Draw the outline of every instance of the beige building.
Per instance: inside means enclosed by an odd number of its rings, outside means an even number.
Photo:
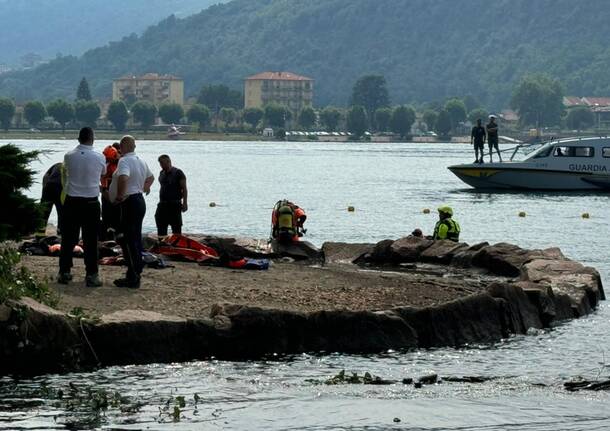
[[[149,73],[142,76],[129,76],[123,77],[113,80],[113,101],[122,101],[130,103],[137,101],[148,101],[158,106],[164,103],[176,103],[182,105],[184,104],[184,81],[180,78],[170,75],[161,75],[154,73]]]
[[[279,104],[289,109],[294,112],[298,112],[305,107],[311,107],[313,99],[313,79],[287,72],[263,72],[245,79],[244,97],[245,103],[245,108],[250,108],[254,107],[261,108],[268,104]]]

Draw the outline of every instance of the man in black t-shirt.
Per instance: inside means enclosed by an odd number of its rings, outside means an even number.
[[[471,137],[471,144],[474,144],[476,158],[474,163],[483,163],[484,151],[484,145],[486,137],[486,133],[485,128],[481,125],[482,121],[481,119],[477,119],[477,124],[472,128]]]
[[[498,126],[494,119],[497,118],[493,115],[489,115],[489,122],[486,126],[487,132],[487,137],[489,149],[490,157],[490,162],[493,162],[492,157],[494,147],[495,148],[501,163],[502,161],[501,154],[499,149],[498,140]]]
[[[181,234],[182,220],[182,212],[186,212],[188,208],[187,200],[188,196],[186,177],[182,170],[172,166],[171,160],[168,155],[161,155],[158,160],[162,170],[159,175],[160,191],[160,200],[155,215],[155,219],[159,237],[168,235],[168,226],[171,226],[172,234]]]

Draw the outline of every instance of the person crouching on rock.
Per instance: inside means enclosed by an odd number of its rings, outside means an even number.
[[[275,205],[272,212],[272,228],[271,235],[272,239],[284,244],[296,242],[307,232],[303,227],[307,217],[304,210],[297,205],[287,200],[280,200]]]
[[[439,220],[436,224],[432,238],[435,240],[442,240],[447,239],[455,242],[459,242],[460,226],[456,221],[452,219],[453,211],[451,207],[447,206],[442,206],[438,208],[439,216]]]

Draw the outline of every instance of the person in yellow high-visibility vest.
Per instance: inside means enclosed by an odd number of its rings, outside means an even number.
[[[439,216],[439,220],[436,224],[434,231],[433,238],[435,240],[442,240],[446,239],[457,242],[459,241],[460,229],[459,223],[452,219],[453,215],[453,211],[451,207],[447,206],[442,206],[438,208]]]

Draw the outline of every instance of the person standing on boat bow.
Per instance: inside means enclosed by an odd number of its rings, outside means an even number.
[[[492,157],[494,147],[497,152],[500,162],[502,162],[501,154],[499,149],[498,138],[498,126],[495,121],[496,117],[493,115],[489,115],[489,122],[486,126],[487,134],[487,139],[489,148],[490,162],[491,163],[493,162]]]
[[[475,163],[483,163],[484,153],[484,146],[486,137],[486,133],[485,129],[482,125],[482,120],[477,118],[477,124],[472,128],[471,135],[471,142],[474,146],[475,152]]]

